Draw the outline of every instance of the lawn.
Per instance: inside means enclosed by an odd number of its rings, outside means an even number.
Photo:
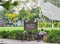
[[[8,31],[19,30],[24,30],[24,27],[0,27],[0,31],[4,31],[2,30]]]
[[[24,30],[24,27],[0,27],[0,31],[4,31],[2,30],[8,31],[19,30]],[[44,30],[60,30],[60,28],[44,28]],[[41,28],[38,28],[39,31]]]

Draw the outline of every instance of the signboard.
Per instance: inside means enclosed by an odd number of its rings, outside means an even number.
[[[28,22],[24,22],[24,29],[27,30],[34,30],[35,29],[36,31],[37,27],[37,22],[30,21]]]

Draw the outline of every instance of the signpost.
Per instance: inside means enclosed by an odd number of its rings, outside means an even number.
[[[36,22],[30,21],[26,22],[24,22],[24,30],[37,30],[37,20]]]
[[[34,30],[35,32],[37,32],[37,27],[39,27],[37,26],[37,21],[35,22],[33,21],[24,22],[24,30],[28,31],[28,30]],[[32,40],[35,40],[34,35],[32,36]],[[28,36],[30,36],[28,32]],[[36,30],[36,31],[35,30]]]

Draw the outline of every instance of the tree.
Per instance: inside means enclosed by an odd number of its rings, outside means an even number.
[[[19,12],[19,19],[22,20],[27,20],[30,14],[31,13],[27,10],[23,10],[25,9],[23,7]]]
[[[1,4],[2,2],[1,6],[2,6],[6,9],[4,10],[9,10],[7,12],[11,11],[11,10],[13,7],[18,5],[18,1],[14,1],[14,3],[12,3],[12,0],[4,1],[1,0]]]
[[[6,24],[7,22],[6,18],[5,17],[6,12],[7,11],[4,10],[0,11],[0,18],[4,19],[3,20],[3,23]]]
[[[38,15],[39,13],[40,8],[38,6],[37,8],[33,8],[31,11],[30,18],[31,21],[33,21],[40,16]]]
[[[3,1],[1,0],[0,0],[1,3]]]
[[[18,15],[14,13],[12,14],[6,14],[6,17],[13,22],[14,22],[14,19],[16,22],[15,17],[16,19]]]
[[[24,7],[21,11],[20,9],[19,15],[19,19],[23,20],[24,18],[24,20],[33,21],[40,16],[38,16],[39,12],[39,7],[35,8],[31,9],[33,10],[24,10]]]
[[[14,13],[9,13],[5,15],[7,16],[6,17],[8,21],[7,23],[9,26],[13,25],[14,22],[16,22],[16,18],[18,17],[18,14]]]
[[[0,16],[3,17],[4,19],[3,19],[4,21],[8,21],[11,20],[11,21],[15,19],[16,20],[15,18],[13,18],[14,17],[14,14],[12,14],[14,11],[12,10],[12,8],[18,5],[18,1],[14,1],[14,3],[12,3],[12,0],[8,0],[7,2],[6,0],[3,1],[3,0],[0,0],[0,2],[1,4],[0,5],[4,7],[5,10],[4,10],[4,14],[2,14]],[[7,16],[5,17],[5,14],[7,14],[10,15],[11,17],[9,17]],[[10,13],[10,14],[7,13]],[[8,22],[5,22],[8,23]],[[6,18],[6,17],[8,17]],[[1,12],[0,12],[1,13]],[[12,14],[12,15],[11,14]],[[8,19],[7,19],[8,18]],[[10,19],[9,19],[10,18]]]

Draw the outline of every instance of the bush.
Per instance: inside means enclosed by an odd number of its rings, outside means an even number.
[[[54,22],[54,26],[57,27],[58,27],[58,22]]]
[[[45,23],[42,22],[38,22],[38,26],[41,27],[51,27],[51,23],[49,22],[43,22]]]
[[[47,42],[56,43],[60,43],[60,31],[58,30],[50,30],[52,31],[48,31],[48,37]]]
[[[60,24],[59,22],[57,26],[60,28]]]
[[[0,38],[4,38],[11,39],[15,39],[20,40],[21,39],[23,34],[22,35],[23,31],[24,30],[15,30],[11,31],[0,31]],[[56,42],[60,43],[60,30],[56,30],[52,29],[53,30],[44,30],[46,31],[48,36],[46,42],[54,43],[58,43]],[[31,32],[30,31],[34,34],[36,34],[37,31],[35,30],[30,30],[27,32]],[[40,31],[40,30],[39,29],[39,31]]]
[[[11,39],[15,39],[20,40],[21,39],[23,34],[23,30],[15,30],[11,31],[0,31],[0,38],[4,38]],[[33,32],[34,34],[38,31],[34,30],[30,30],[27,32]]]
[[[41,22],[38,22],[38,26],[41,27],[52,27],[52,23],[50,22],[43,22],[45,23]],[[56,26],[58,28],[59,27],[60,29],[60,22],[55,22],[53,23],[55,28]]]
[[[14,39],[20,39],[22,35],[22,33],[23,31],[18,30],[15,30],[11,31],[0,31],[0,37],[3,38]]]

